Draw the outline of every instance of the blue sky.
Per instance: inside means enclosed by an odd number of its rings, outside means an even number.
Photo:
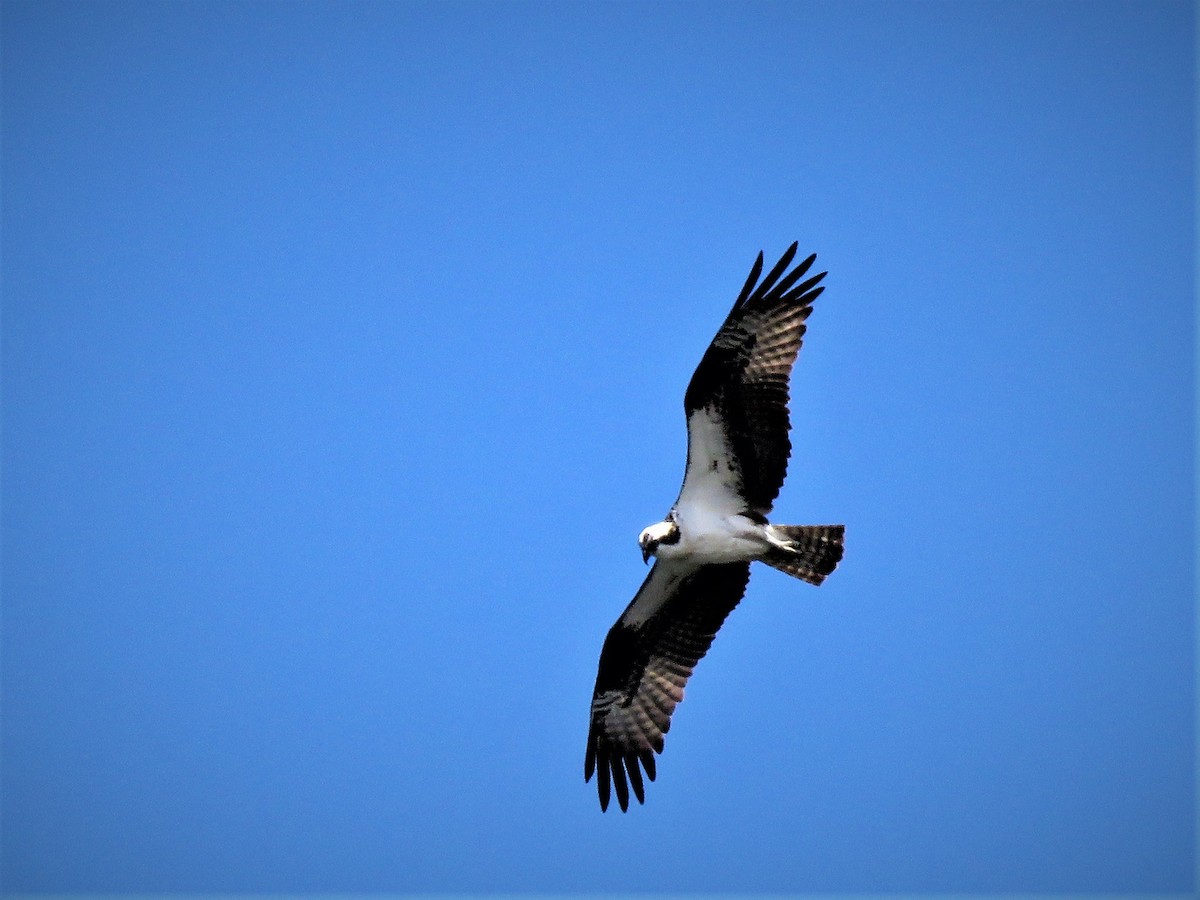
[[[1194,13],[1189,3],[32,3],[3,3],[3,349],[2,870],[7,891],[774,892],[918,891],[1188,892],[1194,884]],[[588,704],[602,638],[645,576],[635,537],[673,502],[683,467],[682,389],[760,249],[775,257],[794,239],[829,272],[793,382],[794,457],[775,520],[847,524],[846,560],[819,590],[763,568],[690,684],[643,808],[603,815],[582,775]]]

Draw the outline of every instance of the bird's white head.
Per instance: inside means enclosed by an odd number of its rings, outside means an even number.
[[[644,562],[648,563],[649,556],[657,554],[660,544],[672,545],[678,543],[680,536],[680,531],[676,522],[669,518],[663,521],[647,527],[640,533],[638,541],[642,552]]]

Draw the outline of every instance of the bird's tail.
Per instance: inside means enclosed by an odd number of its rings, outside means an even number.
[[[843,555],[844,525],[816,525],[806,526],[784,525],[771,525],[771,530],[781,542],[779,546],[772,548],[761,560],[776,569],[815,585],[819,585],[836,567]]]

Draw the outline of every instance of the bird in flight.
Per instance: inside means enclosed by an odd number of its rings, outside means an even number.
[[[790,451],[789,379],[824,272],[801,281],[812,267],[815,253],[788,272],[799,245],[794,242],[762,280],[763,258],[761,251],[732,309],[693,373],[684,398],[688,437],[686,469],[680,494],[664,520],[644,529],[638,538],[644,561],[657,557],[646,579],[603,643],[592,701],[585,762],[585,782],[596,776],[601,809],[607,810],[613,788],[622,811],[628,810],[630,791],[644,804],[643,772],[653,782],[656,773],[655,754],[662,752],[672,713],[684,695],[684,685],[747,588],[751,561],[757,560],[813,585],[820,585],[842,559],[844,525],[771,525],[767,519],[785,478]]]

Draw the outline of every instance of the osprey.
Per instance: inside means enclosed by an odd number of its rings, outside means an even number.
[[[794,242],[760,284],[764,256],[760,253],[730,313],[696,368],[683,398],[688,432],[687,462],[681,493],[663,521],[643,529],[638,539],[644,561],[657,557],[646,580],[604,640],[592,701],[585,762],[585,783],[596,773],[601,808],[606,811],[613,786],[622,811],[628,810],[630,787],[640,804],[645,802],[642,769],[652,782],[655,777],[655,753],[662,752],[672,713],[684,695],[684,685],[747,587],[751,561],[757,560],[818,586],[842,559],[844,526],[771,525],[767,519],[784,480],[790,451],[789,379],[824,272],[800,281],[816,259],[811,255],[785,276],[799,246]]]

